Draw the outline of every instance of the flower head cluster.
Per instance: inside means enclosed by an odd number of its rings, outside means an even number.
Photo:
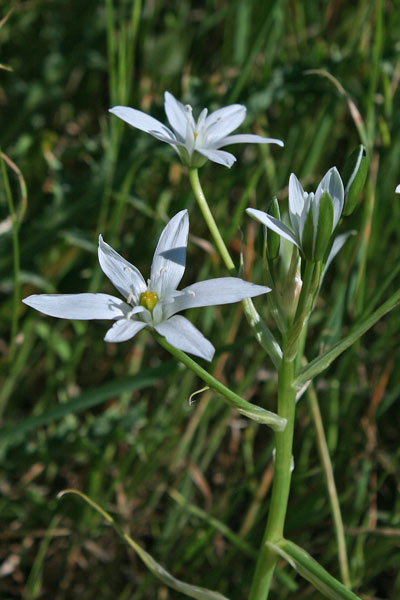
[[[185,318],[175,313],[190,308],[227,304],[263,294],[271,290],[266,287],[253,284],[234,277],[217,278],[196,283],[178,292],[177,288],[185,271],[186,251],[189,223],[187,210],[183,210],[173,217],[162,232],[155,251],[151,268],[150,278],[147,283],[138,269],[122,257],[99,237],[98,256],[101,268],[116,288],[125,298],[126,302],[114,296],[101,293],[88,293],[63,295],[55,294],[32,295],[23,300],[24,303],[50,316],[71,319],[108,319],[116,321],[106,334],[105,342],[122,342],[134,337],[138,332],[147,327],[155,330],[172,345],[181,350],[211,361],[215,350],[211,343]]]
[[[148,133],[154,137],[172,146],[177,152],[184,163],[191,167],[200,167],[208,160],[230,167],[236,160],[235,156],[219,148],[232,144],[247,143],[267,144],[272,143],[283,146],[283,142],[279,139],[267,138],[259,135],[247,134],[228,135],[241,125],[246,115],[246,107],[238,104],[233,104],[217,110],[208,115],[208,111],[205,107],[201,112],[197,121],[193,117],[191,106],[183,104],[174,98],[169,92],[165,92],[165,98],[164,107],[171,129],[152,117],[141,111],[129,107],[117,106],[110,109],[111,112],[132,126]]]
[[[297,246],[305,257],[311,261],[319,261],[326,252],[332,234],[342,214],[344,203],[344,189],[342,181],[337,169],[333,167],[328,171],[319,184],[315,194],[305,192],[296,176],[292,172],[289,182],[289,216],[292,229],[286,226],[283,222],[264,212],[256,209],[247,209],[248,214],[270,229]]]

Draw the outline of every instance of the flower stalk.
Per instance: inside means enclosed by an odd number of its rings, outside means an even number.
[[[226,267],[231,274],[236,275],[236,268],[209,207],[199,179],[197,168],[189,168],[189,179],[196,199],[215,244]],[[257,312],[251,299],[247,297],[242,303],[243,309],[247,320],[252,329],[256,339],[268,354],[277,369],[280,365],[282,354],[281,348],[270,330]]]
[[[281,432],[286,429],[287,422],[285,417],[281,417],[256,405],[249,403],[231,390],[215,378],[207,371],[182,351],[171,345],[165,338],[161,336],[154,330],[153,335],[160,345],[162,346],[171,354],[202,379],[208,386],[216,391],[224,397],[228,404],[245,416],[259,423],[268,425],[275,431]]]

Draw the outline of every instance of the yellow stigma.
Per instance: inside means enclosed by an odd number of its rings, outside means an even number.
[[[147,290],[146,291],[141,293],[140,296],[140,305],[152,312],[159,299],[157,294],[158,293]]]

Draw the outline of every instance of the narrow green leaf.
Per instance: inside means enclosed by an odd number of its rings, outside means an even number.
[[[163,584],[189,597],[199,600],[228,600],[228,598],[217,592],[200,587],[191,585],[176,578],[167,571],[133,539],[123,531],[110,515],[96,503],[80,491],[68,489],[58,493],[58,499],[67,494],[73,494],[80,497],[100,514],[114,529],[119,536],[134,550],[145,565]]]
[[[95,390],[91,390],[83,393],[77,398],[65,404],[57,405],[46,410],[41,414],[29,417],[19,423],[16,423],[4,428],[0,431],[0,442],[9,441],[20,436],[70,414],[74,414],[100,404],[105,401],[114,396],[118,396],[125,392],[137,390],[152,386],[157,380],[165,378],[169,376],[179,368],[175,361],[170,361],[158,367],[144,369],[138,374],[118,379],[110,382],[101,386]]]
[[[333,577],[314,559],[304,550],[292,542],[287,540],[281,540],[275,544],[267,543],[272,548],[292,566],[302,577],[308,581],[326,597],[331,600],[360,600],[360,598],[338,580]]]
[[[299,371],[295,379],[294,384],[297,389],[300,389],[307,381],[311,380],[324,370],[341,354],[363,335],[367,331],[372,327],[386,314],[396,307],[400,302],[400,288],[383,304],[374,312],[369,316],[362,318],[355,324],[347,335],[335,344],[327,351],[313,360],[305,367]]]

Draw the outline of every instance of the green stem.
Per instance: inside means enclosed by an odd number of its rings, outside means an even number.
[[[307,392],[308,401],[316,431],[317,446],[326,481],[328,493],[338,546],[339,564],[342,580],[345,586],[351,588],[349,569],[344,529],[338,497],[334,477],[333,470],[326,439],[320,410],[314,386],[311,382]]]
[[[232,259],[227,248],[212,214],[209,207],[201,186],[198,174],[198,168],[189,168],[189,177],[192,188],[201,211],[223,261],[228,270],[232,275],[236,275],[236,269]]]
[[[228,403],[231,406],[247,417],[257,422],[269,425],[274,431],[283,431],[287,425],[285,417],[281,417],[256,405],[249,403],[220,382],[182,351],[169,344],[166,339],[153,330],[153,335],[158,342],[163,347],[197,375],[210,387],[222,395]]]
[[[236,276],[237,274],[234,263],[230,255],[209,207],[200,183],[197,168],[189,168],[189,177],[192,188],[201,211],[214,241],[226,267],[232,276]],[[259,315],[250,297],[242,302],[243,310],[257,340],[273,361],[277,369],[280,365],[282,354],[281,348],[272,333]]]
[[[293,436],[295,412],[295,392],[293,384],[294,376],[294,360],[288,360],[284,353],[278,373],[278,412],[280,416],[287,419],[287,424],[284,431],[275,433],[276,450],[274,468],[274,473],[272,493],[267,523],[257,562],[250,593],[249,600],[266,600],[277,560],[277,553],[266,544],[278,542],[283,536],[284,525],[290,488]]]

